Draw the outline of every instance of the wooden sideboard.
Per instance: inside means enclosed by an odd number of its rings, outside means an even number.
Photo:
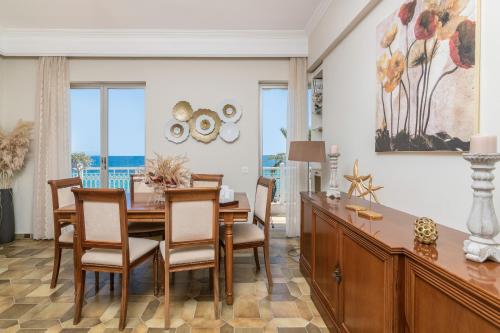
[[[378,204],[372,204],[372,209],[384,215],[382,220],[370,221],[345,208],[346,204],[370,205],[367,201],[357,198],[348,199],[343,193],[340,200],[328,199],[324,193],[314,193],[302,192],[301,197],[301,244],[300,269],[311,287],[311,297],[331,332],[368,333],[372,332],[451,333],[500,333],[500,265],[492,262],[480,264],[466,260],[463,253],[462,246],[467,234],[439,225],[439,238],[435,246],[426,246],[414,242],[413,225],[416,217]]]

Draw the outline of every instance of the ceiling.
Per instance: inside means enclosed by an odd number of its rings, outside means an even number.
[[[312,17],[317,6],[326,0],[142,0],[0,0],[0,27],[10,29],[151,29],[174,30],[305,30],[308,21]]]

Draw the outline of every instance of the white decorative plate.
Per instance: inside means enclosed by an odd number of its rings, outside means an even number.
[[[184,141],[188,138],[190,132],[188,123],[186,122],[179,121],[175,119],[170,119],[167,123],[165,127],[164,134],[167,139],[172,142],[176,143],[180,143]]]
[[[224,100],[218,108],[217,111],[218,114],[221,119],[222,120],[227,123],[232,122],[230,123],[235,123],[241,118],[242,114],[242,108],[236,101],[232,100]]]
[[[202,114],[196,119],[195,123],[196,129],[199,133],[203,135],[207,135],[213,132],[215,128],[215,120],[211,117],[207,115]]]
[[[226,142],[231,143],[237,140],[240,134],[239,128],[238,127],[235,123],[229,122],[228,123],[224,123],[221,127],[219,135],[220,135],[221,139],[225,141]]]

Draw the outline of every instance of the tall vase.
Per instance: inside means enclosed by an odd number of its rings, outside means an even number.
[[[15,223],[14,216],[13,193],[12,188],[7,189],[0,189],[0,244],[11,243],[15,238]]]

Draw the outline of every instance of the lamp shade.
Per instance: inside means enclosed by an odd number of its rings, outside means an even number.
[[[325,141],[291,141],[290,144],[288,156],[288,160],[294,161],[315,162],[326,162],[325,145]]]

